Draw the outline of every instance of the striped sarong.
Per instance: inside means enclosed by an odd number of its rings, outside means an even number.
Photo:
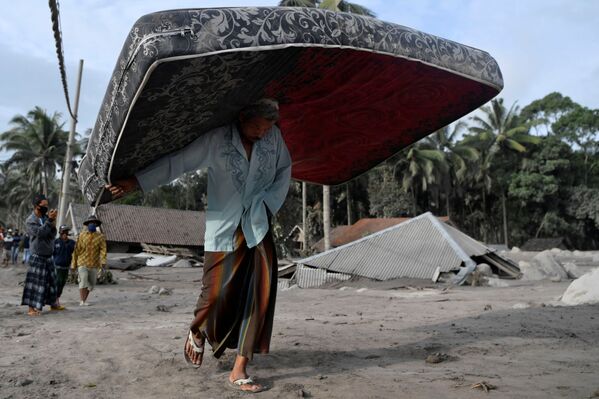
[[[27,273],[23,291],[22,304],[41,310],[44,305],[53,305],[56,301],[56,276],[53,261],[51,256],[46,257],[33,254],[30,258],[29,268]]]
[[[263,241],[254,248],[248,248],[242,231],[239,227],[235,234],[235,250],[231,252],[206,252],[205,257],[202,290],[194,313],[195,317],[190,328],[194,334],[201,332],[212,347],[216,358],[220,357],[226,348],[237,349],[237,354],[251,359],[254,353],[268,353],[272,332],[277,286],[277,255],[270,230]]]

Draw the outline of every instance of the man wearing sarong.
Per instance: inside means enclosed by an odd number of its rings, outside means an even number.
[[[211,345],[215,357],[220,357],[226,348],[237,349],[237,355],[233,369],[227,380],[229,387],[248,392],[259,392],[267,388],[249,377],[246,368],[254,353],[268,353],[272,332],[277,283],[277,258],[271,231],[270,219],[283,205],[289,187],[291,172],[291,159],[280,131],[275,124],[279,116],[277,101],[263,99],[241,110],[237,123],[217,128],[203,135],[184,148],[155,162],[136,174],[135,178],[122,180],[108,187],[114,197],[119,197],[139,187],[145,192],[171,181],[184,173],[208,167],[208,202],[206,215],[205,256],[202,288],[184,348],[184,354],[187,361],[198,368],[202,362],[205,339]]]
[[[23,292],[22,305],[29,305],[28,316],[40,316],[44,305],[50,305],[52,310],[61,310],[65,308],[60,305],[56,304],[56,275],[52,257],[54,240],[56,233],[55,221],[57,216],[56,208],[48,211],[48,201],[44,195],[38,193],[33,200],[34,211],[26,220],[26,228],[30,238],[30,245],[31,255]]]

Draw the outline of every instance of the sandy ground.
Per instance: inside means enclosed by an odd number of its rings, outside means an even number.
[[[270,355],[257,355],[249,371],[272,389],[256,396],[263,398],[292,398],[300,396],[322,398],[588,398],[599,388],[599,305],[560,307],[550,305],[566,290],[568,282],[519,282],[507,288],[475,287],[379,290],[373,289],[293,289],[279,292],[271,351]],[[39,318],[27,317],[25,307],[19,306],[22,289],[17,283],[24,280],[25,267],[0,269],[0,398],[234,398],[248,395],[228,390],[223,386],[235,354],[229,351],[219,361],[208,355],[199,370],[188,367],[182,357],[183,341],[199,289],[201,269],[144,268],[133,272],[114,271],[120,284],[100,287],[90,295],[91,307],[79,308],[76,286],[66,286],[63,301],[69,308],[63,312],[46,312]],[[425,363],[426,356],[438,352],[449,355],[447,360],[437,364]],[[163,296],[147,293],[152,285],[173,289],[172,295]],[[483,380],[497,387],[488,393],[470,387]]]

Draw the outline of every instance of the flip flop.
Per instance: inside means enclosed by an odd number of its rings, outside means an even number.
[[[186,362],[196,368],[200,368],[203,358],[204,347],[204,343],[200,346],[197,345],[194,339],[193,334],[190,330],[184,345],[184,355]],[[186,350],[187,344],[189,342],[194,352],[197,353],[201,354],[200,359],[200,364],[193,363],[191,359],[188,355]]]
[[[249,377],[245,379],[238,379],[232,382],[227,378],[226,383],[226,387],[236,391],[239,391],[247,393],[257,393],[265,391],[269,389],[268,387],[257,383],[251,378],[253,377]],[[256,385],[260,387],[255,390],[246,390],[242,389],[242,385]]]
[[[34,316],[32,317],[41,316],[42,312],[37,310],[29,310],[27,314],[29,315],[27,316]]]
[[[62,305],[55,305],[57,306],[52,306],[51,305],[50,310],[55,311],[61,311],[66,309],[66,307]]]

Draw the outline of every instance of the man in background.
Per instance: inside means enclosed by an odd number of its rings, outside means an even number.
[[[9,228],[6,235],[4,236],[3,245],[4,254],[3,258],[3,262],[4,266],[8,266],[12,251],[12,246],[13,238],[12,229]]]
[[[32,253],[23,291],[22,305],[29,305],[28,316],[38,316],[42,314],[43,305],[50,305],[52,310],[59,310],[54,306],[56,301],[56,277],[54,265],[52,258],[54,240],[56,233],[55,221],[57,216],[57,209],[48,210],[48,201],[43,194],[38,194],[33,199],[33,211],[26,221],[27,232],[30,236],[30,248]]]
[[[69,234],[70,230],[68,226],[62,225],[59,229],[59,238],[55,239],[54,244],[53,258],[55,267],[57,280],[56,281],[57,297],[55,306],[61,307],[60,298],[67,280],[70,266],[71,265],[72,257],[75,247],[75,241],[69,238]]]
[[[101,225],[101,221],[95,216],[91,215],[83,223],[85,228],[78,237],[73,254],[71,264],[72,269],[77,270],[79,279],[80,302],[80,306],[89,306],[87,301],[89,294],[95,286],[99,268],[104,268],[106,264],[106,241],[103,235],[96,229]]]
[[[13,237],[13,241],[11,251],[11,256],[12,264],[15,265],[17,264],[19,253],[19,249],[22,237],[17,228]]]

